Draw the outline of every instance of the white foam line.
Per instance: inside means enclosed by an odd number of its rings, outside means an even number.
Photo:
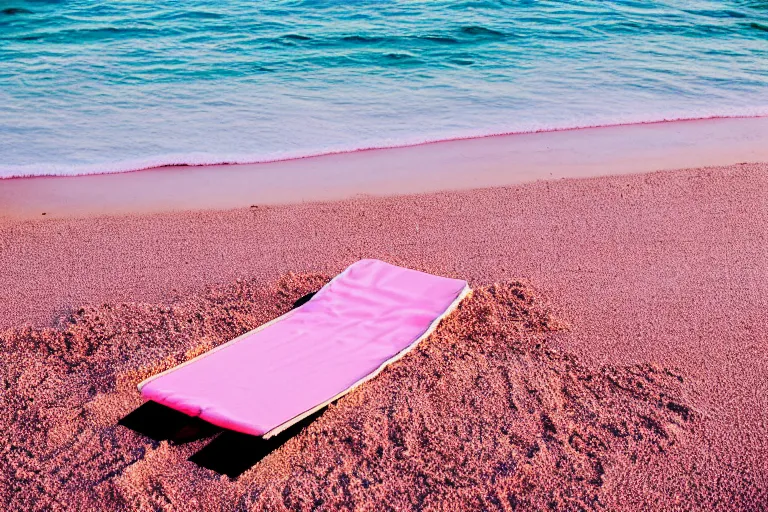
[[[372,150],[402,148],[452,141],[535,133],[540,133],[634,125],[656,124],[669,122],[717,119],[738,119],[768,117],[768,107],[760,107],[743,114],[702,116],[698,117],[678,117],[645,119],[634,117],[622,121],[582,125],[555,125],[547,127],[506,131],[471,131],[447,137],[401,139],[387,142],[324,149],[292,152],[277,152],[262,154],[239,154],[219,155],[203,153],[176,154],[127,160],[110,163],[76,164],[57,164],[51,163],[12,165],[0,165],[0,179],[19,178],[41,176],[74,176],[122,173],[174,166],[184,166],[197,167],[201,166],[257,164],[312,158],[320,156],[352,153]]]

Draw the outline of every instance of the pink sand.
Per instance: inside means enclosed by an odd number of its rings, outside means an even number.
[[[140,386],[143,397],[225,428],[257,436],[268,434],[287,422],[335,398],[363,380],[371,377],[390,360],[411,348],[452,305],[467,287],[464,281],[439,277],[395,266],[376,260],[362,260],[350,266],[321,290],[307,303],[272,322],[174,369],[144,381]]]
[[[48,326],[69,309],[83,305],[135,301],[155,303],[194,293],[209,284],[228,283],[244,276],[268,283],[287,272],[324,272],[333,275],[360,258],[373,257],[439,275],[465,278],[474,287],[519,277],[527,279],[554,303],[573,328],[559,335],[558,344],[594,363],[621,364],[652,361],[678,370],[690,392],[689,402],[701,419],[694,436],[651,463],[618,463],[606,473],[601,502],[610,510],[759,510],[768,500],[768,235],[768,165],[759,163],[624,176],[539,182],[513,187],[321,203],[151,215],[127,215],[32,221],[0,220],[0,326],[18,325],[26,321]]]

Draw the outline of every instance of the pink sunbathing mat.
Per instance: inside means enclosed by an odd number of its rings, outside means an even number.
[[[440,277],[392,265],[376,260],[362,260],[349,267],[327,284],[305,304],[266,324],[181,365],[143,381],[139,386],[143,397],[221,427],[256,436],[271,437],[374,377],[388,364],[400,358],[434,330],[442,318],[451,312],[470,291],[465,281]]]

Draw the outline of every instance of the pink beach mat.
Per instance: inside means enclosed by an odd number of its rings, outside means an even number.
[[[440,320],[452,311],[470,291],[466,281],[440,277],[392,265],[376,260],[361,260],[350,266],[326,285],[305,304],[266,324],[181,365],[143,381],[138,385],[143,397],[224,428],[267,438],[280,432],[375,376],[387,365],[403,356],[436,328]]]

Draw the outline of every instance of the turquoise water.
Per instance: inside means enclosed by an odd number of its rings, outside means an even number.
[[[768,1],[747,0],[545,1],[486,0],[477,2],[329,0],[278,1],[224,0],[211,1],[41,0],[33,1],[0,1],[0,176],[124,171],[170,163],[250,162],[470,136],[670,119],[768,114]]]

